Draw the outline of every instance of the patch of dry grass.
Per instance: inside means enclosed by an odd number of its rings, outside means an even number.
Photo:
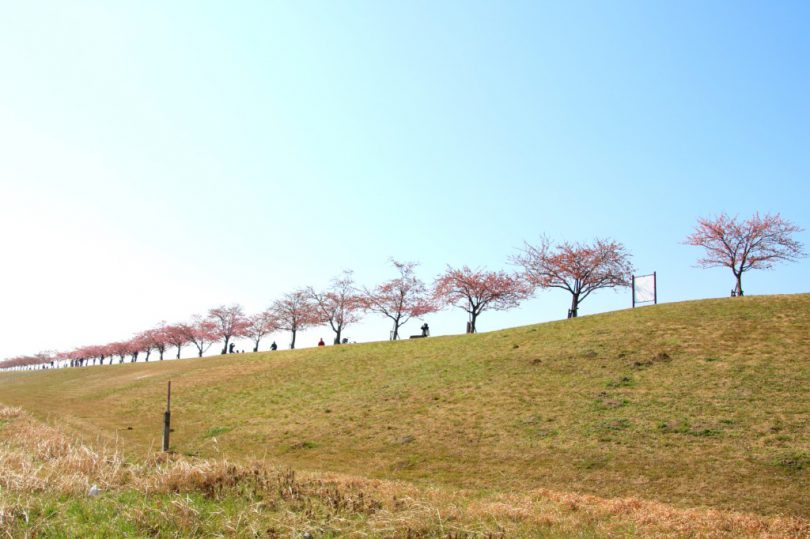
[[[522,494],[481,494],[443,488],[421,488],[401,482],[374,480],[334,474],[301,473],[260,463],[239,464],[220,459],[202,459],[162,454],[134,462],[126,461],[116,449],[100,450],[72,441],[59,431],[34,420],[17,409],[0,407],[0,415],[6,422],[0,431],[0,529],[9,537],[42,534],[73,535],[76,527],[99,525],[103,517],[110,532],[135,531],[136,535],[207,535],[213,532],[239,536],[287,536],[291,533],[308,531],[327,536],[348,534],[381,537],[492,537],[644,534],[666,537],[797,537],[810,534],[810,523],[802,518],[767,517],[714,510],[684,509],[632,498],[612,499],[541,489]],[[101,495],[89,498],[87,489],[94,483],[100,487]],[[68,516],[76,507],[81,507],[80,517]]]

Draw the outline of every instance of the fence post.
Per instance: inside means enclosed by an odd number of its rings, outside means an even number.
[[[168,381],[167,396],[167,404],[166,409],[164,413],[163,430],[163,452],[169,452],[170,432],[170,422],[171,414],[170,410],[171,398],[171,381]]]

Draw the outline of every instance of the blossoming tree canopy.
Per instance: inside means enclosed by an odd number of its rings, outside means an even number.
[[[335,334],[335,344],[341,344],[343,332],[345,328],[361,319],[361,313],[363,305],[360,295],[354,284],[353,276],[351,271],[344,271],[341,276],[332,279],[329,289],[322,291],[317,291],[312,288],[307,289],[316,309],[321,323],[328,324]]]
[[[391,340],[398,340],[400,327],[413,317],[419,317],[437,310],[437,307],[430,292],[422,280],[417,278],[415,274],[416,262],[402,262],[392,259],[391,262],[398,272],[399,276],[384,282],[372,289],[364,289],[362,300],[365,310],[378,313],[392,320],[393,326],[391,333]]]
[[[297,332],[315,324],[320,323],[320,319],[316,307],[311,300],[309,293],[305,290],[298,290],[287,294],[279,300],[276,300],[270,308],[275,318],[277,328],[291,332],[291,341],[290,348],[294,350]]]
[[[753,269],[771,269],[775,262],[794,261],[805,256],[802,244],[791,236],[803,230],[778,214],[773,215],[767,214],[762,218],[758,213],[743,222],[722,212],[717,218],[700,218],[694,232],[685,239],[686,244],[705,248],[705,255],[698,260],[698,266],[703,268],[720,267],[730,267],[735,278],[735,294],[739,296],[743,294],[741,281],[743,272]]]
[[[564,242],[554,245],[544,236],[537,245],[526,244],[521,253],[513,258],[513,261],[524,268],[525,276],[530,283],[541,288],[558,288],[568,291],[572,297],[569,315],[576,318],[579,305],[594,291],[604,288],[625,287],[629,286],[633,271],[629,253],[621,243],[608,239],[596,239],[591,243],[574,243]]]
[[[227,355],[229,342],[232,337],[243,336],[249,322],[245,315],[241,306],[237,304],[227,306],[223,305],[209,310],[208,318],[213,324],[215,334],[224,340],[222,353]]]
[[[531,296],[532,288],[524,279],[516,275],[511,275],[503,271],[488,271],[480,269],[473,270],[465,266],[459,269],[448,267],[444,274],[438,277],[434,286],[434,294],[437,300],[445,304],[458,307],[466,311],[470,316],[470,321],[467,330],[470,334],[476,332],[476,322],[479,315],[485,310],[506,310],[516,307],[524,300]]]

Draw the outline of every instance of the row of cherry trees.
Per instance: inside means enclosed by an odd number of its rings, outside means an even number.
[[[54,367],[59,360],[71,366],[136,361],[142,354],[146,362],[155,353],[162,361],[167,350],[175,350],[178,360],[184,346],[193,346],[200,358],[216,342],[222,341],[222,354],[231,352],[233,338],[249,338],[257,352],[263,337],[278,331],[288,331],[291,336],[290,348],[295,348],[297,333],[312,326],[328,326],[335,334],[334,343],[341,344],[346,327],[357,322],[368,312],[387,317],[392,322],[391,339],[399,339],[401,327],[409,321],[449,306],[460,308],[468,314],[468,332],[475,332],[479,316],[486,311],[500,311],[515,308],[539,289],[556,288],[566,290],[571,296],[570,316],[575,317],[582,302],[598,289],[629,286],[633,269],[628,251],[620,242],[599,238],[590,243],[554,243],[544,237],[536,244],[527,244],[510,260],[518,270],[513,272],[448,267],[429,287],[415,275],[416,263],[391,260],[397,276],[372,288],[356,286],[351,271],[345,271],[324,290],[304,288],[286,294],[261,313],[246,315],[240,305],[222,306],[210,309],[206,316],[194,316],[189,322],[173,324],[162,323],[125,341],[82,347],[65,354],[45,353],[14,358],[0,362],[0,368],[49,365]],[[778,215],[755,216],[743,222],[722,214],[715,219],[702,219],[684,243],[705,248],[706,255],[697,262],[700,267],[728,266],[734,274],[737,295],[742,295],[742,274],[751,269],[768,269],[776,262],[795,260],[803,256],[802,247],[791,235],[802,230]]]

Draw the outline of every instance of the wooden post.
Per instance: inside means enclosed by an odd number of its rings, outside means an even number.
[[[171,398],[171,381],[169,381],[167,391],[167,404],[166,409],[164,413],[163,430],[163,452],[169,452],[170,432],[170,422],[171,414],[170,410]]]

